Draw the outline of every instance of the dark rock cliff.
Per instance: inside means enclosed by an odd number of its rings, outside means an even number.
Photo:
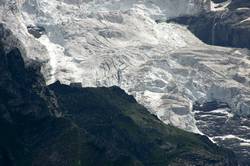
[[[250,5],[250,1],[246,0],[233,0],[232,2],[225,11],[210,12],[206,13],[202,13],[199,15],[191,17],[179,17],[168,21],[173,21],[182,24],[187,25],[189,30],[195,34],[199,39],[208,44],[222,46],[226,46],[244,48],[250,48],[250,8],[249,10]]]

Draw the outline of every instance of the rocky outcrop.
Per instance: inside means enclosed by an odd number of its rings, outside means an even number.
[[[44,86],[45,84],[44,80],[40,72],[40,65],[33,61],[29,61],[25,67],[24,62],[22,58],[18,49],[14,49],[7,53],[0,47],[0,57],[1,61],[0,70],[0,92],[0,104],[1,112],[7,121],[16,121],[17,119],[21,120],[22,116],[27,117],[31,119],[42,119],[46,117],[56,113],[56,104],[53,99],[53,94]]]
[[[250,7],[250,2],[247,0],[232,0],[231,4],[229,5],[229,9],[230,9],[245,8]]]
[[[188,29],[192,31],[196,36],[204,42],[208,44],[214,45],[231,47],[250,48],[250,37],[249,39],[250,33],[250,11],[249,7],[250,5],[249,1],[240,0],[238,1],[234,1],[224,10],[214,12],[203,13],[199,15],[191,17],[180,17],[168,21],[172,21],[186,25],[188,25]]]
[[[45,28],[41,27],[42,26],[37,26],[29,25],[28,27],[27,25],[28,32],[34,36],[36,38],[40,38],[44,33],[45,35]]]
[[[194,112],[197,123],[196,123],[200,130],[220,145],[227,147],[234,151],[237,157],[241,161],[241,165],[245,166],[249,166],[250,162],[249,158],[250,154],[250,138],[249,140],[250,132],[250,117],[245,117],[237,116],[233,115],[231,109],[219,103],[212,102],[214,103],[207,103],[197,107],[196,105],[194,108]]]

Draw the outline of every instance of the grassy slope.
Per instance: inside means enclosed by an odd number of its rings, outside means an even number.
[[[222,165],[226,163],[226,158],[227,152],[218,147],[210,142],[206,137],[186,132],[169,125],[165,125],[153,115],[152,115],[143,107],[136,102],[132,96],[128,96],[124,91],[116,87],[108,88],[87,88],[83,89],[77,88],[73,88],[63,85],[57,84],[50,86],[57,96],[60,104],[64,109],[63,111],[67,114],[69,118],[73,120],[80,130],[86,132],[91,137],[90,144],[97,148],[93,151],[94,155],[84,159],[85,162],[91,160],[91,165],[98,165],[107,161],[107,165],[116,165],[128,162],[144,165],[162,165],[179,163],[194,164],[199,163],[203,165],[208,164],[215,164]],[[86,154],[82,154],[84,157]]]

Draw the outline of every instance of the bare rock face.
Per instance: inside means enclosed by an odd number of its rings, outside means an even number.
[[[246,8],[250,7],[250,5],[249,1],[245,0],[232,0],[232,1],[229,5],[229,9],[245,8]]]
[[[223,7],[218,6],[218,7],[214,9],[218,11],[215,11],[201,14],[194,17],[182,17],[173,19],[173,21],[184,24],[188,25],[188,28],[199,38],[204,42],[208,44],[222,46],[231,47],[246,48],[250,49],[250,42],[249,38],[250,32],[250,8],[249,10],[250,5],[249,1],[240,0],[238,1],[235,0]],[[224,4],[224,2],[220,4]]]
[[[44,87],[45,82],[40,72],[41,66],[38,62],[31,60],[24,62],[23,58],[20,51],[16,48],[9,49],[11,47],[5,45],[3,41],[5,40],[3,34],[12,32],[10,30],[6,29],[1,26],[1,32],[2,32],[0,36],[1,42],[0,50],[1,54],[1,64],[0,73],[1,81],[0,79],[1,99],[1,110],[8,121],[20,120],[22,116],[24,117],[28,117],[31,119],[43,119],[43,118],[53,114],[54,116],[56,113],[56,103],[53,103],[53,96],[48,89]],[[21,116],[17,120],[17,116]],[[44,106],[46,102],[46,106]]]
[[[45,29],[43,27],[39,26],[37,26],[29,25],[28,27],[27,25],[28,32],[34,36],[35,38],[39,38],[45,33]]]

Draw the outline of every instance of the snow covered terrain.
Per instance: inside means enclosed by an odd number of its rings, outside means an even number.
[[[216,100],[227,103],[233,110],[232,114],[250,115],[250,60],[248,51],[226,48],[205,45],[184,27],[176,24],[162,22],[161,20],[184,15],[193,15],[209,8],[209,1],[201,0],[106,0],[22,0],[16,1],[10,0],[6,2],[0,2],[1,8],[1,22],[11,29],[13,34],[5,39],[12,40],[18,47],[22,49],[24,54],[30,58],[44,62],[43,72],[48,84],[58,80],[67,84],[80,82],[84,87],[107,86],[118,85],[134,96],[142,104],[166,123],[172,124],[186,130],[199,133],[192,111],[193,103],[197,101],[201,103]],[[27,26],[33,25],[45,28],[45,34],[38,38],[28,33]]]

